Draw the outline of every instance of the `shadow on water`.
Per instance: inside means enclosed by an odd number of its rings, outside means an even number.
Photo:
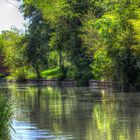
[[[140,93],[119,93],[92,91],[88,88],[64,88],[44,87],[40,87],[24,85],[13,85],[7,88],[8,92],[11,98],[15,98],[15,102],[14,106],[15,110],[14,117],[12,124],[16,132],[15,134],[11,133],[11,140],[49,140],[70,140],[68,139],[75,140],[140,140],[140,109],[139,111],[140,103]]]

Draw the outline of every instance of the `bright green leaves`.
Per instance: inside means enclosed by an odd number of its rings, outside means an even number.
[[[23,40],[24,36],[18,33],[20,32],[17,31],[3,31],[1,35],[2,41],[2,54],[4,57],[4,65],[8,66],[9,69],[11,73],[13,73],[19,69],[19,68],[21,69],[25,66],[27,61],[26,62],[25,49],[25,44],[21,44],[22,40]],[[14,76],[13,78],[15,78]],[[22,73],[23,75],[23,72]],[[18,75],[17,76],[18,78]]]
[[[109,59],[107,52],[105,48],[101,48],[95,52],[94,56],[94,60],[92,65],[91,66],[93,74],[95,78],[96,79],[105,80],[109,80],[113,78],[113,75],[111,74],[113,69],[113,63],[111,59],[110,57]]]
[[[21,62],[23,62],[23,49],[20,45],[20,41],[22,40],[23,36],[18,34],[18,32],[10,31],[4,31],[1,36],[2,36],[3,42],[3,54],[5,57],[5,64],[7,65],[12,69],[16,67],[21,66]]]
[[[31,0],[24,0],[24,4],[27,5],[25,4],[29,5],[28,4],[33,6],[42,12],[44,19],[51,23],[52,25],[53,26],[56,21],[57,23],[57,19],[61,16],[64,16],[70,12],[69,6],[66,0],[37,0],[36,2]]]
[[[138,56],[136,58],[136,51],[138,55],[139,41],[138,42],[139,34],[138,32],[139,28],[139,24],[138,26],[139,21],[135,19],[138,18],[138,7],[136,3],[132,1],[128,1],[124,0],[118,2],[118,1],[113,0],[111,1],[103,1],[104,5],[104,9],[101,4],[101,7],[104,12],[103,12],[101,17],[99,18],[95,13],[95,16],[92,10],[89,15],[89,13],[85,14],[85,18],[86,17],[83,21],[82,29],[83,33],[81,36],[83,41],[83,43],[87,48],[88,52],[93,55],[94,59],[94,60],[91,66],[93,71],[92,71],[95,78],[100,79],[104,78],[104,76],[109,74],[104,74],[105,70],[109,71],[106,65],[109,66],[113,77],[109,77],[116,80],[130,83],[131,80],[131,82],[136,78],[132,77],[131,72],[134,71],[137,73],[138,69],[136,69],[131,65],[135,65],[133,61],[137,62]],[[94,2],[94,7],[98,7],[100,2],[98,1],[99,2],[92,1],[93,4]]]

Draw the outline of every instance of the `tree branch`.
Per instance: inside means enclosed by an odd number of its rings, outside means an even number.
[[[5,2],[6,2],[18,9],[19,9],[19,7],[15,5],[15,4],[8,0],[5,0]]]

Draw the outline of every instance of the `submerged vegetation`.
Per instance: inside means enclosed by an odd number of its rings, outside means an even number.
[[[50,0],[43,1],[23,0],[22,5],[20,9],[25,18],[29,20],[25,33],[21,34],[16,28],[10,31],[3,31],[0,36],[0,55],[4,55],[4,64],[9,67],[10,74],[9,78],[14,79],[26,79],[35,78],[58,79],[62,80],[67,79],[75,79],[82,85],[87,84],[89,79],[104,80],[116,81],[121,84],[125,83],[129,87],[134,87],[138,89],[140,84],[140,25],[140,4],[139,0],[118,0],[120,1],[112,0],[60,0],[58,1]]]
[[[9,135],[8,134],[10,133],[10,129],[13,127],[11,125],[12,121],[13,111],[12,107],[13,103],[10,99],[6,99],[2,96],[0,96],[0,139],[8,139]]]

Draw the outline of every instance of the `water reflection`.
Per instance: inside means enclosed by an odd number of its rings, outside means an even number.
[[[12,137],[11,140],[47,140],[51,139],[56,140],[70,140],[68,139],[77,140],[140,140],[140,109],[139,111],[140,103],[140,93],[115,93],[91,91],[90,89],[86,88],[64,88],[38,87],[33,87],[21,85],[22,86],[16,85],[8,87],[8,92],[11,96],[15,98],[16,102],[15,107],[15,116],[13,122],[13,126],[17,133],[11,133]]]

